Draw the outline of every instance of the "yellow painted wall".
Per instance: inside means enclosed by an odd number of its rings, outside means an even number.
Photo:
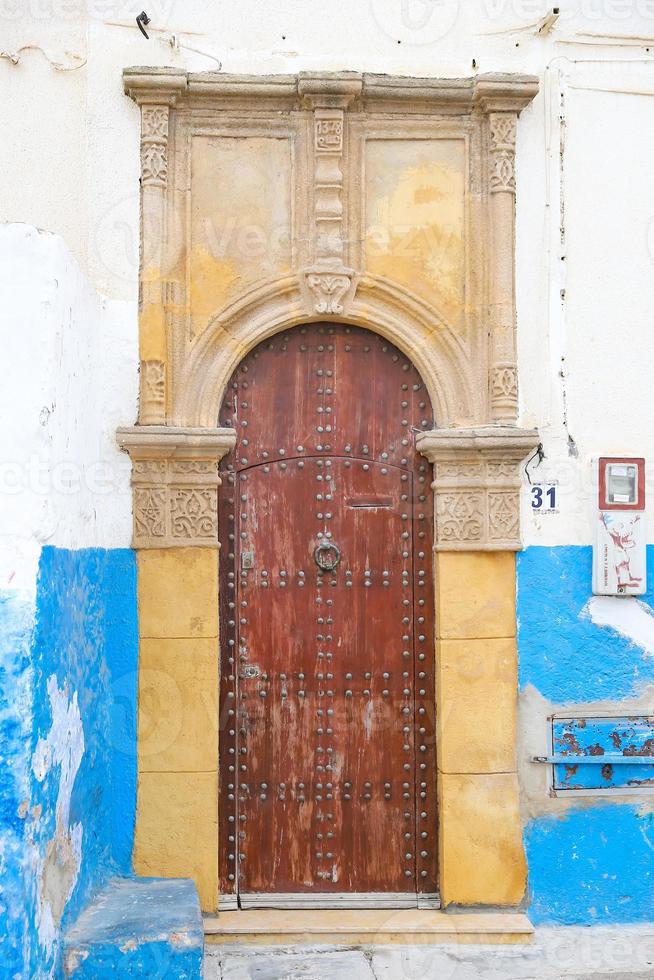
[[[137,874],[171,877],[192,877],[196,882],[203,911],[216,911],[218,890],[218,551],[207,547],[138,551],[138,593],[140,644],[138,735],[138,786],[134,865]]]
[[[519,810],[519,794],[515,755],[516,731],[517,675],[515,597],[515,556],[513,552],[439,552],[436,557],[437,672],[440,875],[442,904],[517,905],[525,895],[526,867]]]
[[[196,137],[192,143],[192,197],[190,238],[191,328],[194,335],[201,334],[211,318],[256,281],[289,273],[291,266],[291,146],[288,140],[251,136],[247,139],[222,137]]]
[[[368,139],[365,152],[366,184],[365,260],[367,271],[401,283],[434,304],[452,327],[461,328],[463,324],[465,269],[464,265],[465,193],[465,147],[462,140],[442,139],[427,140]]]

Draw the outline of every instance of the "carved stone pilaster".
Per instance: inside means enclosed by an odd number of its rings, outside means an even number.
[[[144,425],[164,424],[166,420],[168,374],[165,305],[165,244],[171,235],[166,223],[166,198],[168,187],[169,141],[173,128],[171,121],[171,108],[187,87],[186,73],[164,68],[161,72],[149,74],[136,70],[127,70],[124,74],[125,91],[137,101],[141,108],[140,174],[141,194],[140,344],[141,371],[139,422]]]
[[[521,549],[520,532],[520,464],[539,442],[537,431],[503,426],[488,426],[478,428],[433,430],[416,436],[417,449],[434,465],[435,519],[435,550],[517,550]]]
[[[517,113],[513,112],[489,113],[491,167],[490,168],[490,193],[504,192],[515,193],[515,153],[517,126]]]
[[[133,547],[138,549],[195,546],[218,547],[217,495],[220,482],[217,464],[235,445],[235,431],[229,428],[201,429],[158,426],[136,426],[118,429],[117,438],[120,448],[129,453],[132,461],[133,511]]]
[[[167,178],[169,122],[169,114],[170,108],[187,87],[187,74],[170,68],[151,73],[138,69],[127,69],[124,73],[123,78],[126,93],[135,99],[141,107],[141,186],[165,187]]]
[[[141,106],[141,178],[142,186],[155,185],[165,187],[167,178],[167,148],[168,140],[169,108],[168,104],[156,105],[146,104]]]
[[[489,381],[490,418],[499,423],[514,423],[518,414],[518,391],[516,361],[514,261],[515,183],[515,155],[517,124],[517,112],[489,112],[489,166],[491,266],[489,305],[490,318]]]

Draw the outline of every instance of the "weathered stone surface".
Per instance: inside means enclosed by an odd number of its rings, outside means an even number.
[[[219,976],[224,980],[291,980],[320,980],[324,977],[330,980],[373,980],[368,960],[362,950],[332,950],[327,953],[315,952],[309,949],[291,953],[286,951],[261,955],[244,955],[222,954],[221,959],[221,973],[212,973],[216,962],[214,958],[208,959],[205,974],[206,979]]]
[[[654,973],[654,926],[611,928],[543,928],[538,930],[533,944],[514,946],[464,945],[383,946],[360,950],[343,950],[336,947],[297,947],[293,950],[237,946],[230,949],[207,948],[204,980],[331,980],[345,977],[347,969],[351,980],[484,980],[562,980],[650,980]]]

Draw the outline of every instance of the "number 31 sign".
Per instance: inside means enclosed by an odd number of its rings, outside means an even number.
[[[552,513],[558,511],[558,484],[548,483],[546,484],[534,484],[531,488],[531,503],[532,511],[542,513]]]

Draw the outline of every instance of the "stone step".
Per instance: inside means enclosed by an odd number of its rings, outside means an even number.
[[[64,938],[63,961],[64,976],[80,980],[103,980],[109,978],[165,977],[169,980],[200,980],[202,973],[203,949],[203,927],[197,892],[192,881],[183,879],[117,878],[111,880],[84,910]]]
[[[492,943],[496,944],[529,943],[533,935],[533,928],[527,916],[521,913],[487,912],[453,913],[431,910],[408,909],[398,910],[293,910],[258,909],[220,912],[217,916],[204,917],[205,942],[213,944],[236,943],[279,944],[304,943],[370,945],[386,944],[463,943]]]

